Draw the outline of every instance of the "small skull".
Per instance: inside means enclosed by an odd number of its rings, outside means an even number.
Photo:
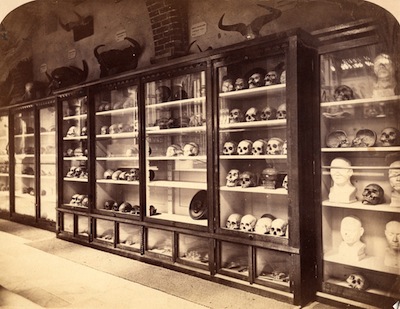
[[[119,129],[118,124],[112,124],[109,128],[109,133],[111,134],[115,134],[120,133]]]
[[[239,230],[240,228],[240,224],[242,216],[242,215],[236,213],[232,213],[228,218],[226,224],[226,228],[233,230]]]
[[[356,136],[352,142],[352,146],[355,147],[372,147],[375,145],[376,139],[376,134],[374,131],[367,129],[361,129],[363,130],[359,130],[356,134]]]
[[[135,204],[132,208],[131,213],[132,214],[139,216],[140,214],[140,206],[136,205]]]
[[[69,137],[75,137],[79,135],[79,131],[78,127],[74,126],[72,126],[68,129],[67,134],[66,136]]]
[[[250,107],[245,114],[245,118],[246,122],[251,122],[260,120],[260,112],[254,107]]]
[[[266,154],[267,143],[266,141],[262,139],[259,139],[254,142],[253,141],[252,148],[252,154],[255,155],[262,155]]]
[[[270,166],[263,170],[261,176],[262,182],[264,186],[264,188],[269,189],[276,189],[277,187],[278,172],[271,164]]]
[[[264,81],[266,86],[273,85],[278,83],[277,72],[275,71],[269,71],[265,76]]]
[[[139,169],[137,168],[131,168],[127,176],[127,180],[131,181],[135,181],[139,180]]]
[[[246,214],[248,215],[243,216],[240,222],[240,228],[242,231],[249,232],[253,232],[256,224],[257,218],[250,214]]]
[[[66,177],[69,178],[75,177],[75,173],[76,167],[72,166],[72,168],[71,166],[68,172],[67,171]]]
[[[185,144],[183,150],[183,155],[186,156],[197,156],[199,153],[199,147],[196,143],[192,142]]]
[[[286,221],[282,219],[278,218],[274,220],[273,219],[270,231],[271,234],[275,236],[279,236],[281,237],[286,235],[287,228],[288,224],[287,221]]]
[[[108,133],[108,129],[110,129],[106,126],[102,126],[100,130],[101,135],[109,134]]]
[[[74,171],[74,177],[75,177],[79,178],[83,172],[83,169],[80,167],[76,167]]]
[[[83,127],[82,127],[80,135],[83,136],[87,136],[87,127],[85,126]]]
[[[255,227],[255,233],[260,234],[269,234],[272,224],[272,222],[275,218],[273,216],[267,217],[263,217],[257,220]]]
[[[120,170],[116,170],[112,175],[111,179],[114,180],[118,180],[119,175],[123,172]]]
[[[354,98],[353,90],[349,87],[345,85],[340,85],[342,86],[338,86],[334,91],[334,100],[336,101],[353,100]]]
[[[112,210],[113,206],[115,202],[116,201],[110,200],[106,200],[104,203],[103,208],[107,210]]]
[[[82,206],[84,207],[88,207],[89,205],[89,199],[87,195],[85,195],[82,201]]]
[[[235,82],[235,89],[236,91],[239,90],[245,89],[246,85],[245,87],[245,80],[242,78],[237,78]]]
[[[121,212],[126,213],[130,213],[132,210],[132,205],[128,202],[124,202],[122,203],[121,203],[118,209]]]
[[[384,202],[384,191],[382,187],[377,184],[368,184],[364,189],[362,193],[363,198],[362,199],[362,203],[364,204],[371,205],[375,205],[380,204]]]
[[[395,146],[399,146],[400,144],[400,131],[396,128],[392,127],[388,127],[384,129],[383,129],[380,136],[380,140],[382,144],[382,146],[386,147]]]
[[[252,142],[249,140],[243,140],[239,142],[237,149],[238,154],[241,155],[248,155],[252,154]]]
[[[246,171],[241,174],[240,175],[239,177],[241,181],[241,187],[244,188],[253,187],[257,186],[257,178],[255,174],[251,172],[247,171]]]
[[[283,147],[284,141],[281,139],[276,137],[272,137],[274,138],[269,139],[267,143],[267,154],[270,155],[278,155],[283,154]]]
[[[228,173],[226,177],[226,186],[229,187],[233,187],[238,186],[240,182],[239,177],[240,173],[239,170],[235,169],[231,169]]]
[[[277,111],[275,108],[268,106],[267,106],[262,110],[261,115],[261,120],[269,120],[276,119],[276,115]]]
[[[114,172],[112,169],[107,169],[104,173],[103,178],[106,179],[112,179],[112,176]]]
[[[222,86],[221,88],[223,93],[233,91],[234,88],[232,79],[226,79],[222,82]]]
[[[76,205],[81,206],[82,206],[82,204],[86,196],[82,194],[79,194],[76,198]]]
[[[277,110],[277,119],[286,119],[287,115],[286,103],[284,103],[280,105]]]
[[[363,275],[359,274],[350,274],[346,280],[346,281],[351,288],[358,290],[365,290],[367,287],[367,283],[366,279]]]
[[[243,122],[244,118],[243,112],[239,109],[235,108],[237,109],[232,109],[229,113],[229,123],[236,123]]]
[[[287,140],[284,140],[284,142],[282,148],[282,153],[283,155],[287,155],[288,154],[287,145]]]
[[[223,146],[223,151],[222,151],[224,155],[232,155],[237,154],[237,143],[232,141],[227,141],[229,142],[225,142]]]
[[[78,201],[79,194],[74,194],[71,198],[71,199],[69,204],[76,205],[77,203],[77,199]]]
[[[262,73],[253,73],[249,78],[248,82],[249,88],[253,88],[262,86],[262,82],[263,78],[261,74]]]
[[[288,189],[288,175],[286,175],[283,180],[282,183],[282,187],[286,189],[287,191]]]
[[[181,146],[176,144],[172,144],[174,145],[170,145],[167,149],[166,154],[167,157],[171,157],[183,155],[183,152]]]

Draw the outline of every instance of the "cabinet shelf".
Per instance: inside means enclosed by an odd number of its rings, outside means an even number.
[[[85,161],[89,159],[85,156],[76,156],[74,157],[64,157],[62,158],[66,161]]]
[[[110,134],[106,134],[96,135],[96,138],[99,139],[119,139],[130,138],[134,138],[138,137],[138,132],[124,132],[122,133]]]
[[[206,131],[206,127],[204,124],[203,126],[199,126],[187,127],[179,128],[161,129],[157,126],[153,127],[147,127],[146,130],[146,134],[151,135],[163,135],[177,134],[181,135],[190,133],[194,133],[199,132],[197,133],[202,133]]]
[[[146,108],[168,108],[172,106],[185,105],[185,104],[198,103],[203,103],[207,100],[206,99],[205,97],[199,97],[197,98],[192,98],[180,100],[171,101],[167,102],[152,104],[146,105]]]
[[[174,181],[151,181],[147,184],[151,187],[156,187],[173,188],[192,189],[206,190],[207,188],[207,184],[205,183],[192,182]]]
[[[99,161],[137,161],[140,159],[136,156],[115,156],[113,157],[97,157],[96,160]]]
[[[287,159],[287,155],[220,155],[219,158],[225,160],[256,160],[263,159],[267,160],[268,158],[269,160],[276,159],[283,160]]]
[[[162,156],[157,156],[155,157],[147,157],[148,161],[198,161],[206,161],[206,156],[176,156],[172,157]]]
[[[347,204],[341,203],[336,203],[330,202],[326,200],[322,202],[322,205],[326,207],[333,207],[347,209],[353,209],[370,211],[385,212],[396,213],[400,213],[400,207],[396,207],[390,206],[386,202],[385,204],[373,205],[365,205],[360,201],[359,201],[352,203]]]
[[[271,189],[267,189],[262,186],[243,188],[239,186],[235,187],[220,186],[220,191],[229,192],[253,193],[269,194],[280,195],[287,195],[288,191],[287,190],[283,188]]]
[[[369,153],[378,152],[398,152],[400,151],[400,147],[350,147],[348,148],[321,148],[321,152],[327,152],[325,153],[334,152],[344,152],[342,153],[349,152],[365,152]]]
[[[114,184],[131,185],[139,185],[139,181],[133,181],[121,180],[103,179],[97,179],[96,181],[97,183],[110,184]]]
[[[27,138],[34,137],[34,133],[28,133],[26,134],[18,134],[14,135],[14,138]]]
[[[79,115],[67,116],[63,117],[64,122],[65,121],[69,120],[73,120],[86,119],[87,118],[87,114],[83,114]]]
[[[54,131],[49,131],[45,132],[41,132],[40,135],[42,137],[55,137],[55,133],[57,132]]]
[[[34,179],[35,177],[35,175],[18,174],[15,174],[15,177],[23,178],[27,178]]]
[[[9,177],[9,174],[5,173],[0,173],[0,177]]]
[[[236,91],[232,91],[223,93],[219,93],[219,97],[221,98],[238,99],[247,99],[253,97],[264,96],[268,94],[284,94],[286,89],[286,84],[278,84],[276,85],[266,86],[247,89]]]
[[[128,107],[130,108],[125,108],[112,110],[97,112],[96,111],[96,116],[100,116],[117,115],[123,115],[128,114],[132,112],[136,112],[138,111],[138,107]]]
[[[76,182],[87,183],[88,181],[88,179],[82,178],[70,178],[64,177],[64,181],[72,182]]]
[[[400,96],[389,96],[391,97],[373,98],[360,99],[341,101],[325,102],[321,103],[321,107],[326,107],[342,105],[358,105],[376,103],[387,103],[394,102],[400,100]]]
[[[264,120],[249,122],[243,122],[224,124],[220,124],[220,130],[223,131],[243,131],[247,129],[258,128],[262,127],[275,128],[279,128],[286,129],[286,125],[287,121],[286,119],[276,119],[272,120]]]
[[[192,219],[188,216],[174,214],[160,213],[161,214],[154,215],[149,218],[154,218],[164,220],[175,222],[186,223],[199,225],[203,226],[207,226],[207,220],[194,220]]]
[[[63,137],[63,140],[66,141],[72,141],[87,140],[87,136],[73,136],[71,137]]]
[[[22,160],[26,158],[33,158],[36,156],[33,154],[15,154],[15,159],[18,160]]]

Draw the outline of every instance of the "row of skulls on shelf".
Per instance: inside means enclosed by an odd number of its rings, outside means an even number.
[[[270,106],[265,107],[261,110],[255,107],[250,107],[245,113],[239,108],[234,108],[229,110],[229,114],[228,118],[230,123],[250,122],[271,120],[278,119],[286,119],[287,113],[286,103],[282,103],[277,108]]]
[[[87,156],[88,154],[88,150],[86,148],[80,147],[78,147],[74,149],[70,148],[68,148],[64,154],[64,156],[69,157],[74,157]]]
[[[113,110],[124,109],[130,108],[135,106],[137,102],[131,98],[129,98],[123,102],[118,102],[114,103],[108,102],[102,103],[97,107],[97,111],[100,112]]]
[[[74,137],[83,136],[87,136],[87,127],[85,126],[80,129],[79,126],[73,125],[74,126],[70,126],[66,134],[66,137]]]
[[[106,200],[103,204],[103,208],[106,210],[110,210],[133,214],[136,215],[140,215],[140,206],[136,205],[132,205],[131,203],[125,201],[120,203],[116,201],[112,200]]]
[[[190,117],[184,116],[173,118],[163,117],[159,118],[154,122],[154,126],[158,127],[161,129],[182,128],[187,127],[191,127],[202,126],[205,121],[202,117],[201,113],[196,115],[192,114]]]
[[[221,89],[222,92],[239,91],[237,90],[249,89],[263,86],[267,86],[286,83],[286,71],[279,72],[275,70],[271,70],[267,72],[262,68],[254,68],[244,76],[249,76],[248,78],[240,77],[236,78],[228,77],[224,77],[222,82]]]
[[[85,166],[71,166],[69,170],[66,175],[67,178],[77,178],[86,179],[88,178],[88,174],[87,170]]]
[[[88,207],[89,205],[89,200],[88,195],[76,193],[77,194],[73,194],[72,196],[69,204],[71,205],[83,207]]]
[[[177,144],[173,144],[167,147],[166,154],[167,157],[184,156],[197,156],[199,153],[199,146],[197,143],[193,142],[189,142],[189,143],[184,144],[183,148],[181,145]]]
[[[116,123],[112,124],[109,126],[102,126],[100,129],[100,133],[101,135],[112,134],[117,134],[127,132],[137,132],[138,130],[138,123],[136,122],[134,123],[130,123],[126,124],[122,123]]]
[[[134,181],[138,181],[139,179],[139,169],[137,168],[132,168],[128,171],[124,171],[120,169],[115,170],[115,171],[111,169],[108,169],[104,172],[103,177],[104,179],[119,180]]]
[[[271,214],[265,214],[261,216],[258,220],[254,215],[250,214],[242,215],[238,213],[232,213],[228,218],[226,222],[226,228],[232,230],[240,230],[246,232],[254,232],[257,234],[276,236],[280,237],[287,236],[288,232],[288,221],[281,218],[277,218]]]
[[[260,183],[258,175],[252,172],[248,171],[241,172],[237,169],[232,169],[227,173],[226,180],[226,187],[233,187],[240,186],[243,188],[256,187]],[[271,165],[262,171],[260,179],[263,186],[267,189],[276,189],[281,187],[288,190],[288,178],[287,174],[281,174]]]
[[[224,155],[279,155],[287,155],[287,141],[284,140],[278,137],[273,137],[267,140],[263,139],[259,139],[253,142],[247,138],[243,140],[238,143],[234,141],[227,141],[223,144],[222,153]]]
[[[357,131],[355,138],[351,141],[348,136],[346,132],[342,130],[336,130],[328,134],[326,139],[327,147],[332,148],[364,147],[372,147],[376,145],[379,139],[379,145],[384,146],[382,147],[400,146],[400,130],[394,127],[387,127],[382,130],[378,139],[376,132],[372,130],[368,129],[362,129]]]

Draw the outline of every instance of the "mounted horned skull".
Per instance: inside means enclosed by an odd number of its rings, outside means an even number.
[[[81,83],[81,82],[85,81],[88,75],[88,67],[87,62],[83,59],[83,70],[80,69],[74,66],[62,67],[57,68],[53,70],[51,74],[46,73],[50,83],[49,87],[51,91],[58,89]]]
[[[253,20],[248,26],[243,23],[239,23],[230,25],[223,25],[223,19],[225,14],[222,15],[219,21],[218,26],[221,30],[228,31],[236,31],[238,32],[247,39],[252,39],[260,37],[260,31],[263,26],[272,21],[276,19],[283,13],[279,10],[262,4],[258,4],[258,6],[262,7],[270,12],[269,13],[258,17]]]
[[[98,45],[94,50],[94,54],[100,65],[100,71],[101,69],[100,77],[104,77],[132,69],[136,69],[138,63],[138,59],[142,53],[142,49],[139,43],[135,40],[131,38],[127,37],[124,39],[131,43],[131,46],[121,50],[113,49],[99,53],[98,50],[101,46],[102,47],[106,45]]]

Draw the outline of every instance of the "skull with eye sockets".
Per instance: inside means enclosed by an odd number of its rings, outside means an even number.
[[[246,214],[248,215],[243,216],[240,222],[240,228],[242,231],[249,232],[253,232],[257,221],[256,217],[250,214]]]
[[[222,83],[222,87],[221,88],[222,92],[228,92],[233,91],[234,88],[232,79],[228,78],[229,79],[225,79]]]
[[[79,194],[74,194],[71,198],[70,202],[68,203],[72,205],[77,205],[77,201],[78,201]]]
[[[229,113],[229,123],[236,123],[243,122],[244,120],[244,115],[242,111],[240,109],[236,108],[234,109],[232,109]]]
[[[137,168],[132,168],[131,170],[130,168],[129,174],[127,176],[127,180],[131,181],[135,181],[139,180],[139,169]]]
[[[233,141],[229,141],[224,143],[222,153],[225,155],[233,155],[237,154],[237,143]]]
[[[277,111],[277,119],[286,119],[287,115],[286,103],[282,103],[284,104],[279,105]]]
[[[100,134],[103,135],[104,135],[108,134],[109,130],[110,129],[106,126],[102,126],[100,130]]]
[[[226,228],[233,230],[239,230],[240,228],[240,222],[242,217],[243,216],[237,213],[232,213],[228,218],[226,224]]]
[[[251,155],[252,153],[252,141],[248,140],[243,140],[239,142],[237,149],[238,154],[241,155]]]
[[[131,214],[139,216],[140,214],[140,207],[141,206],[135,205],[132,207]]]
[[[255,174],[251,172],[247,171],[246,171],[241,174],[240,175],[239,177],[241,181],[241,186],[242,188],[255,187],[257,186],[257,178]]]
[[[246,88],[245,81],[243,78],[237,78],[235,82],[235,87],[234,87],[236,91],[238,90],[242,90]]]
[[[264,214],[261,218],[257,220],[255,227],[255,233],[260,234],[268,234],[270,231],[272,225],[272,221],[276,219],[273,215],[269,214]]]
[[[278,79],[277,72],[275,71],[269,71],[265,76],[264,81],[266,86],[277,84],[278,84]]]
[[[112,179],[112,176],[114,172],[112,169],[108,169],[104,172],[103,177],[105,179]]]
[[[250,76],[248,80],[248,84],[250,89],[252,88],[259,87],[263,85],[263,82],[264,74],[263,74],[260,72],[256,72]]]
[[[229,187],[235,187],[239,185],[240,183],[240,181],[239,177],[240,173],[238,169],[231,169],[228,173],[226,177],[226,186]]]
[[[284,142],[282,139],[275,137],[271,138],[270,138],[267,143],[267,154],[270,155],[279,155],[283,153],[283,146]]]
[[[262,155],[266,154],[267,144],[267,142],[266,141],[262,139],[257,139],[259,140],[254,141],[252,145],[252,154],[255,155]]]
[[[288,189],[288,175],[285,175],[285,176],[282,182],[282,187],[286,189],[287,191]]]
[[[377,184],[368,184],[364,189],[362,193],[363,198],[362,199],[362,203],[368,205],[373,205],[382,204],[384,201],[384,191],[382,187]]]
[[[183,150],[183,155],[186,156],[197,156],[199,153],[199,147],[196,143],[192,142],[185,144]]]
[[[113,206],[115,202],[114,200],[106,200],[104,203],[103,208],[107,210],[112,210]]]
[[[166,155],[167,157],[171,157],[183,155],[183,151],[180,145],[174,144],[167,147]]]
[[[351,288],[358,290],[365,290],[368,286],[368,284],[365,277],[361,274],[360,274],[354,273],[356,274],[350,274],[346,280],[346,281]]]
[[[274,220],[273,219],[271,227],[270,232],[273,236],[277,236],[282,237],[286,235],[288,224],[288,222],[282,219],[278,218]]]
[[[79,206],[83,206],[83,202],[86,196],[82,194],[79,194],[76,199],[76,205]]]
[[[262,118],[260,118],[260,112],[254,107],[252,107],[248,109],[245,114],[245,121],[247,122],[251,122],[258,121]]]
[[[79,130],[77,126],[71,126],[68,130],[66,136],[69,137],[74,137],[79,136]]]
[[[124,202],[122,203],[121,203],[118,210],[121,212],[126,213],[130,213],[132,210],[132,205],[128,202]]]
[[[396,128],[392,127],[388,127],[383,129],[380,135],[380,140],[382,144],[382,146],[386,147],[395,146],[399,146],[400,144],[400,131]]]
[[[67,171],[66,177],[69,178],[75,177],[75,173],[76,167],[72,166],[72,168],[71,166],[68,172]]]
[[[261,112],[260,118],[262,119],[260,120],[271,120],[276,119],[276,116],[277,112],[276,108],[274,108],[270,106],[266,106]]]
[[[109,128],[108,132],[110,133],[108,134],[115,134],[120,133],[119,131],[118,124],[112,124]]]

